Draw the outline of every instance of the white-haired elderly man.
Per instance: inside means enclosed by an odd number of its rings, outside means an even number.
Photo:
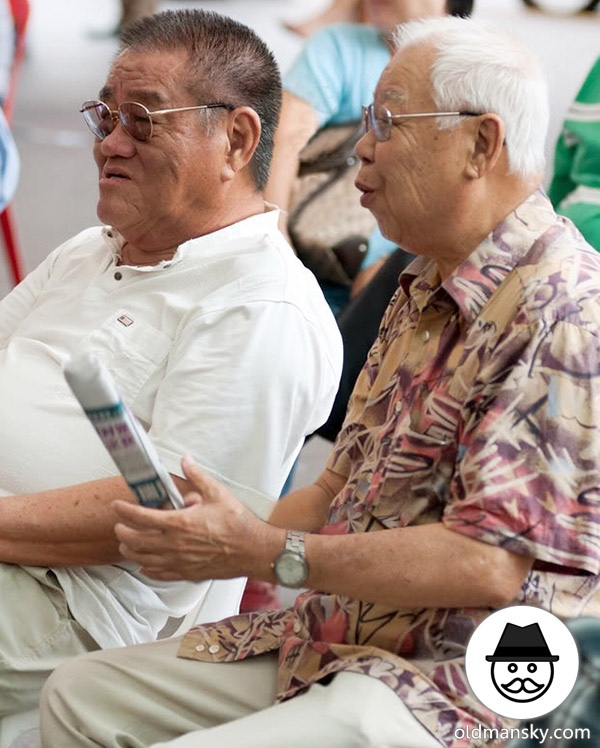
[[[419,256],[403,275],[352,397],[346,420],[324,472],[315,484],[279,502],[268,523],[241,521],[238,500],[189,462],[185,472],[196,488],[190,507],[177,515],[120,504],[122,554],[142,564],[148,574],[162,580],[243,574],[308,589],[290,610],[241,616],[198,628],[181,640],[85,656],[56,671],[42,695],[42,727],[46,747],[105,746],[249,747],[310,746],[462,747],[466,730],[478,724],[500,730],[508,721],[484,708],[470,692],[465,675],[464,649],[474,628],[498,606],[532,603],[563,616],[598,615],[598,575],[600,571],[600,412],[600,259],[568,221],[556,215],[540,187],[547,112],[545,85],[537,63],[518,42],[470,20],[450,18],[407,24],[398,35],[398,49],[377,85],[374,105],[365,111],[366,132],[357,149],[362,162],[357,184],[385,234]]]

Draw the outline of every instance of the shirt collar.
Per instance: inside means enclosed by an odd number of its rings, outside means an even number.
[[[454,271],[441,283],[434,260],[422,256],[415,259],[400,276],[400,283],[407,296],[412,296],[419,309],[441,287],[451,296],[469,323],[474,321],[498,286],[511,271],[522,262],[541,235],[556,222],[556,215],[549,200],[542,189],[538,189],[508,215]]]
[[[240,252],[245,239],[249,238],[256,239],[257,235],[271,234],[278,231],[278,225],[280,209],[272,203],[264,202],[265,208],[264,212],[256,214],[213,232],[189,240],[180,245],[171,259],[161,261],[155,265],[143,266],[129,266],[140,272],[154,272],[180,263],[192,253],[197,254],[201,252],[204,259],[216,254],[222,254],[230,247],[235,247],[236,252]],[[104,226],[102,233],[116,262],[119,258],[125,239],[115,227]]]

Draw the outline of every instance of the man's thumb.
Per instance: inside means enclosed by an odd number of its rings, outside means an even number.
[[[200,468],[188,454],[182,458],[181,464],[183,471],[186,477],[190,482],[196,491],[205,499],[218,495],[220,484]]]

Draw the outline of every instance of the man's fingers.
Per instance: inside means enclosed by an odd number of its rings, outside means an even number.
[[[119,518],[128,525],[141,528],[156,529],[162,530],[168,525],[167,519],[178,510],[171,510],[155,509],[144,507],[138,504],[118,500],[113,502],[113,507]]]
[[[163,557],[152,553],[138,552],[133,549],[126,543],[121,543],[119,546],[119,552],[127,560],[137,563],[141,566],[146,566],[149,568],[160,569],[165,570],[165,563]]]
[[[158,550],[158,546],[165,546],[164,540],[165,536],[162,532],[151,530],[152,531],[145,530],[141,532],[127,525],[121,523],[117,523],[114,528],[115,535],[120,542],[125,543],[133,549],[140,551],[147,549]]]
[[[184,496],[184,500],[187,507],[198,505],[203,503],[203,499],[198,492],[194,491]]]

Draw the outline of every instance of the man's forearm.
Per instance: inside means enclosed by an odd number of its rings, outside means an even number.
[[[514,554],[501,548],[478,541],[446,528],[441,523],[347,535],[308,535],[304,538],[310,571],[306,587],[401,609],[427,607],[500,607],[514,599],[531,566],[531,559]],[[251,571],[252,575],[274,581],[271,565],[276,539],[274,535],[272,542],[265,540],[264,547],[268,553],[255,554],[255,566]]]
[[[276,204],[284,210],[288,209],[293,182],[297,175],[299,162],[299,153],[317,129],[318,123],[317,115],[309,104],[305,101],[284,90],[280,120],[275,136],[274,148],[269,179],[264,192],[265,199]]]
[[[336,527],[327,525],[321,534],[308,534],[304,537],[310,575],[303,586],[399,609],[427,607],[498,607],[514,600],[531,566],[532,560],[512,553],[500,547],[478,541],[437,523],[351,534],[335,534]],[[167,581],[180,579],[197,580],[246,576],[273,582],[275,578],[272,564],[285,547],[287,529],[322,527],[332,500],[344,486],[346,478],[327,469],[313,487],[290,494],[273,513],[269,522],[260,521],[227,489],[205,473],[189,459],[181,463],[186,476],[195,491],[187,496],[189,507],[180,512],[159,512],[122,503],[115,506],[121,522],[115,527],[124,557],[140,564],[149,576]]]
[[[133,497],[125,481],[120,476],[38,493],[0,498],[0,562],[39,566],[75,566],[113,563],[121,559],[114,531],[116,516],[112,505],[115,500],[134,501]],[[177,478],[181,486],[186,483]]]
[[[286,495],[276,503],[268,521],[271,524],[281,528],[317,532],[326,524],[328,511],[332,500],[342,489],[346,482],[345,478],[329,470],[325,470],[315,483]]]

